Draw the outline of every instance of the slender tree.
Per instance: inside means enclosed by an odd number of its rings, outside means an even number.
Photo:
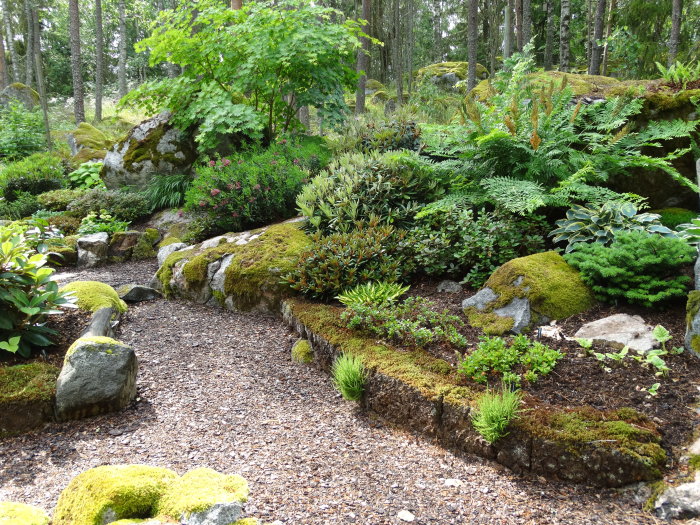
[[[676,60],[680,38],[682,4],[682,0],[672,0],[672,6],[671,21],[672,23],[670,36],[668,44],[668,60],[667,62],[668,66],[672,65]]]
[[[531,0],[522,0],[522,36],[523,46],[527,45],[530,42],[532,29],[531,2]]]
[[[104,78],[104,39],[103,28],[102,5],[102,0],[95,0],[95,43],[96,47],[95,76],[95,121],[98,122],[102,120],[103,76]]]
[[[468,64],[467,87],[470,92],[476,85],[477,44],[478,42],[478,0],[468,0]]]
[[[393,26],[394,30],[393,35],[393,62],[392,67],[395,77],[397,92],[397,106],[401,106],[403,102],[403,79],[402,56],[401,22],[400,9],[400,0],[393,0]]]
[[[510,57],[512,50],[512,24],[513,4],[513,0],[506,0],[506,4],[504,10],[504,42],[503,55],[504,59]]]
[[[26,22],[26,40],[25,38],[26,45],[25,68],[25,84],[30,87],[33,83],[34,74],[33,72],[34,52],[33,48],[34,42],[33,32],[34,28],[31,2],[28,0],[24,0],[24,6]]]
[[[523,17],[522,4],[523,0],[515,0],[515,23],[516,41],[517,51],[522,52],[523,48]]]
[[[612,30],[614,22],[614,17],[617,7],[617,0],[610,0],[610,6],[609,6],[605,32],[605,42],[603,48],[602,71],[602,75],[607,76],[608,74],[609,43],[612,34]]]
[[[84,93],[81,66],[80,22],[78,0],[69,0],[69,25],[71,56],[71,67],[73,84],[74,110],[75,119],[77,124],[85,121],[84,98]]]
[[[20,77],[19,62],[14,44],[14,35],[12,30],[10,6],[8,0],[0,0],[2,8],[3,21],[5,26],[5,36],[7,40],[7,52],[12,68],[13,79],[16,83],[20,81]]]
[[[127,36],[126,25],[125,0],[119,0],[118,3],[119,33],[119,49],[117,74],[118,78],[118,94],[120,98],[124,97],[127,93],[126,63],[127,59]]]
[[[358,50],[357,61],[357,70],[360,75],[358,82],[358,87],[356,93],[355,113],[360,114],[365,112],[365,94],[367,77],[366,72],[368,68],[368,55],[370,47],[369,37],[361,37],[361,49]],[[362,0],[362,14],[361,18],[365,22],[362,29],[364,33],[369,34],[369,25],[371,4],[371,0]]]
[[[555,30],[554,25],[554,0],[545,0],[545,11],[546,23],[545,38],[544,61],[544,70],[551,70],[553,63],[553,56],[554,34]]]
[[[242,8],[242,0],[231,0],[230,5],[231,9],[234,10],[238,10]]]
[[[409,97],[413,89],[413,73],[414,65],[415,43],[415,28],[416,6],[416,0],[407,0],[408,6],[408,11],[407,22],[408,26],[407,33],[408,38],[407,47],[407,80]]]
[[[41,25],[39,21],[39,15],[38,11],[35,7],[31,12],[32,16],[33,28],[32,32],[34,43],[33,47],[35,64],[36,82],[43,116],[46,142],[48,149],[52,149],[52,143],[48,113],[48,104],[44,77],[42,56],[41,49]]]
[[[7,69],[7,65],[5,53],[5,48],[3,32],[0,30],[0,90],[2,90],[9,85],[9,77]]]
[[[561,0],[560,23],[560,50],[559,54],[560,58],[559,70],[565,72],[569,72],[570,48],[570,35],[569,31],[570,27],[571,14],[570,7],[571,7],[570,0]]]
[[[488,18],[488,25],[489,29],[488,38],[488,45],[489,71],[494,72],[496,69],[496,63],[498,51],[501,42],[500,27],[500,20],[501,12],[504,8],[504,4],[503,0],[496,0],[491,2],[486,2],[485,14],[485,18]]]
[[[603,48],[601,44],[603,37],[605,14],[607,0],[598,0],[595,16],[595,21],[592,41],[591,44],[591,60],[589,66],[589,74],[597,75],[600,74],[600,70]]]

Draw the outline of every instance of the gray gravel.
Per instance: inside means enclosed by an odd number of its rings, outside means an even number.
[[[471,456],[457,456],[419,437],[388,427],[339,397],[322,371],[292,362],[288,354],[294,337],[276,318],[251,314],[239,314],[192,304],[160,300],[131,307],[122,326],[121,339],[135,347],[140,360],[138,401],[124,412],[71,423],[49,425],[42,431],[0,441],[0,500],[11,499],[51,509],[68,481],[83,470],[103,464],[144,463],[168,467],[181,473],[201,465],[245,476],[252,492],[246,514],[268,521],[279,520],[285,524],[400,524],[398,513],[410,510],[417,524],[625,524],[657,523],[650,515],[642,514],[630,494],[520,478],[496,464]],[[152,261],[75,272],[66,280],[95,279],[118,285],[130,282],[146,283],[155,269]]]

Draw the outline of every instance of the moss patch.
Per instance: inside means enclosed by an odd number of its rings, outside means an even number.
[[[56,386],[56,381],[60,372],[58,368],[49,364],[38,362],[7,367],[0,367],[0,404],[19,401],[42,401],[52,399],[55,394]]]
[[[663,208],[665,209],[654,210],[650,210],[649,213],[654,213],[660,215],[660,221],[662,225],[674,230],[681,224],[690,223],[690,221],[700,215],[698,212],[683,208]]]
[[[182,242],[180,238],[172,236],[168,236],[163,239],[158,245],[159,249],[169,245]]]
[[[60,495],[54,514],[53,525],[102,525],[107,517],[111,522],[119,519],[148,518],[154,515],[154,511],[159,499],[169,485],[179,478],[173,471],[163,468],[140,465],[118,465],[116,466],[103,466],[91,469],[75,477]]]
[[[127,311],[127,306],[125,302],[120,299],[116,291],[110,286],[104,283],[93,281],[77,281],[63,286],[61,290],[67,292],[74,292],[77,306],[82,310],[94,312],[102,308],[110,307],[122,313]]]
[[[700,291],[694,290],[689,292],[686,306],[686,325],[689,327],[693,320],[700,310]]]
[[[112,338],[101,336],[91,336],[89,337],[82,337],[78,339],[71,345],[66,353],[65,358],[66,359],[71,355],[79,348],[83,346],[93,345],[93,349],[97,348],[98,344],[102,350],[108,353],[112,353],[111,347],[117,347],[115,346],[123,347],[124,345],[120,342]]]
[[[154,244],[158,241],[159,235],[156,230],[157,235],[153,241],[153,235],[148,236],[148,234],[141,236],[132,251],[131,258],[135,260],[139,260],[156,257],[157,254],[154,248]]]
[[[425,66],[417,71],[417,79],[420,80],[442,76],[448,74],[455,74],[460,80],[464,80],[467,78],[468,70],[468,62],[442,62]],[[489,74],[487,68],[481,64],[477,63],[476,68],[476,74],[477,78],[486,78]]]
[[[43,510],[26,504],[9,502],[0,502],[0,524],[5,525],[48,525],[50,521],[48,514]]]
[[[172,289],[170,285],[173,275],[173,269],[176,264],[193,256],[195,253],[195,249],[190,249],[186,250],[182,250],[174,252],[167,257],[163,264],[158,270],[155,277],[162,283],[164,293],[166,297],[170,297],[172,294]]]
[[[304,339],[299,339],[293,346],[291,350],[291,356],[293,361],[301,363],[309,363],[313,361],[313,351],[311,346],[308,340]]]
[[[90,124],[85,122],[81,122],[76,129],[71,132],[77,145],[83,148],[88,148],[92,150],[104,150],[108,149],[113,145],[113,141],[108,138],[104,133]]]

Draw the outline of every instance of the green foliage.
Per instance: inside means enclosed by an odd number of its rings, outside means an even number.
[[[0,188],[3,198],[10,202],[17,199],[22,192],[36,195],[63,187],[64,183],[64,168],[60,157],[50,153],[37,153],[25,158],[7,165],[0,173]]]
[[[666,345],[665,343],[672,339],[672,335],[670,333],[666,328],[661,325],[656,325],[652,331],[652,335],[656,341],[662,345],[662,349],[666,352]]]
[[[72,202],[82,196],[84,190],[74,189],[60,189],[46,192],[37,196],[37,199],[43,208],[53,211],[65,211]]]
[[[343,97],[344,88],[354,88],[357,77],[354,67],[354,54],[359,45],[360,25],[354,20],[344,20],[340,11],[314,4],[307,0],[286,0],[272,4],[265,2],[246,2],[241,10],[234,10],[215,0],[201,0],[195,7],[184,3],[176,9],[162,11],[152,26],[152,35],[135,45],[138,52],[148,51],[150,64],[171,63],[181,66],[183,72],[180,76],[143,84],[124,99],[123,104],[141,107],[152,113],[165,107],[173,112],[176,126],[183,130],[197,125],[196,140],[204,150],[215,147],[221,136],[242,133],[250,137],[271,139],[279,133],[297,127],[297,109],[303,106],[314,106],[328,124],[342,121],[347,110]]]
[[[144,192],[146,198],[150,205],[151,212],[167,208],[174,208],[179,207],[184,203],[186,194],[192,183],[193,177],[188,174],[177,174],[175,175],[156,175],[150,179],[149,183]]]
[[[99,213],[103,210],[117,219],[128,222],[132,222],[147,216],[150,210],[148,202],[143,194],[131,192],[112,190],[91,189],[85,192],[76,200],[68,206],[68,210],[73,214],[80,217],[84,217],[91,212]]]
[[[660,216],[652,213],[643,213],[639,214],[636,206],[629,202],[609,201],[598,207],[588,207],[575,205],[566,212],[566,218],[556,221],[557,228],[550,233],[555,243],[567,241],[566,252],[571,252],[578,242],[595,242],[609,245],[619,232],[636,231],[658,234],[669,237],[674,237],[675,233],[659,222]]]
[[[565,256],[567,262],[580,271],[582,280],[590,287],[599,300],[615,304],[620,301],[651,307],[670,299],[684,297],[690,278],[680,274],[681,267],[692,262],[695,256],[695,250],[679,239],[652,235],[642,232],[617,233],[609,247],[599,243],[577,243],[573,251]]]
[[[364,368],[361,357],[359,357],[344,353],[339,356],[334,362],[332,368],[333,383],[344,399],[351,401],[359,401],[362,396],[367,378],[367,374]]]
[[[458,332],[457,327],[464,326],[464,322],[459,317],[435,310],[435,304],[428,300],[420,297],[410,297],[400,303],[387,302],[380,304],[370,304],[362,303],[350,304],[347,309],[342,315],[342,319],[346,321],[349,328],[364,330],[398,344],[403,345],[422,347],[432,344],[445,343],[460,347],[466,346],[466,339]]]
[[[689,223],[684,224],[680,224],[677,228],[678,236],[690,245],[696,245],[700,244],[700,217],[692,219]]]
[[[43,267],[47,261],[46,256],[35,251],[31,246],[25,234],[18,227],[0,227],[0,309],[3,313],[0,317],[0,340],[5,342],[1,348],[6,351],[15,352],[24,357],[29,357],[33,348],[51,345],[50,336],[57,333],[44,325],[47,315],[60,313],[59,306],[72,306],[72,299],[58,290],[58,284],[51,279],[55,270]]]
[[[333,149],[339,153],[344,153],[360,151],[366,153],[375,151],[381,153],[397,150],[408,150],[418,152],[422,150],[421,131],[416,121],[405,118],[394,118],[393,120],[383,121],[368,120],[358,123],[354,121],[345,126],[332,141]]]
[[[64,213],[53,215],[47,219],[51,226],[57,229],[65,235],[72,235],[76,233],[81,224],[81,220]]]
[[[477,432],[489,443],[494,443],[499,439],[507,435],[506,430],[512,420],[517,418],[520,408],[521,396],[519,392],[511,390],[508,386],[504,385],[500,392],[488,390],[479,397],[476,403],[477,405],[471,417],[472,424]]]
[[[301,213],[309,219],[309,224],[314,230],[326,233],[348,231],[358,221],[367,221],[374,217],[380,221],[401,228],[409,225],[420,204],[430,202],[442,195],[450,174],[415,154],[406,152],[391,152],[382,154],[374,152],[367,154],[355,153],[344,155],[330,164],[328,168],[303,188],[296,201]]]
[[[15,194],[15,198],[11,201],[0,199],[0,219],[18,220],[29,217],[41,208],[36,196],[26,192],[20,192]]]
[[[525,217],[491,213],[482,210],[476,215],[469,205],[468,197],[451,196],[423,207],[416,216],[415,225],[409,232],[407,244],[413,252],[416,266],[428,275],[463,277],[465,282],[475,286],[481,286],[496,268],[512,259],[541,251],[544,246],[544,234],[547,224],[543,217],[532,215]]]
[[[650,211],[659,215],[661,224],[675,231],[680,225],[688,223],[698,216],[698,212],[692,210],[681,208],[663,208],[665,209],[654,210]]]
[[[45,145],[44,125],[40,111],[36,110],[31,111],[26,109],[23,103],[16,101],[11,101],[6,107],[0,106],[0,158],[19,159],[44,149]]]
[[[301,168],[301,161],[291,146],[274,146],[264,150],[256,151],[250,154],[240,154],[218,160],[212,160],[198,167],[197,174],[186,194],[186,209],[203,213],[222,231],[239,231],[288,218],[294,215],[294,200],[304,182],[308,180],[308,173]]]
[[[69,180],[72,188],[82,189],[99,188],[106,188],[100,176],[100,172],[103,165],[103,162],[85,162],[67,176]]]
[[[284,278],[284,282],[293,289],[312,297],[327,298],[335,296],[359,284],[378,281],[395,282],[403,276],[401,251],[399,245],[403,238],[402,232],[396,232],[392,226],[381,226],[374,223],[367,225],[358,224],[358,228],[348,233],[337,233],[327,236],[317,233],[312,236],[313,246],[301,254],[296,269]]]
[[[121,221],[118,220],[104,210],[102,210],[98,213],[94,212],[90,213],[82,219],[79,227],[77,233],[81,235],[94,234],[92,233],[105,232],[110,233],[126,231],[129,225],[129,222]]]
[[[684,91],[687,87],[687,83],[700,79],[700,61],[696,62],[692,61],[687,63],[677,61],[674,63],[667,67],[664,66],[658,62],[655,62],[657,68],[664,80],[672,84],[681,86]]]
[[[356,286],[342,294],[336,297],[344,306],[353,307],[359,305],[373,305],[378,306],[393,302],[399,297],[408,291],[411,286],[404,286],[400,284],[392,282],[370,282]]]
[[[475,350],[464,357],[459,366],[459,371],[471,379],[480,383],[486,383],[489,376],[495,373],[501,374],[504,381],[520,384],[521,377],[532,383],[536,382],[538,378],[548,375],[563,356],[561,352],[538,342],[530,341],[525,335],[520,335],[513,338],[510,344],[500,337],[483,337]],[[514,373],[513,368],[520,367],[521,374]]]

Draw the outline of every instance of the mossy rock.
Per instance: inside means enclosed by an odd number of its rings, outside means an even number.
[[[77,250],[75,248],[68,246],[51,246],[47,253],[49,263],[56,266],[73,266],[77,264],[78,256]]]
[[[116,290],[107,284],[95,281],[77,281],[68,284],[62,287],[60,291],[69,292],[74,292],[77,306],[82,310],[94,312],[102,308],[110,307],[121,313],[126,312],[127,306],[125,302],[120,299]]]
[[[377,80],[373,79],[368,79],[366,80],[366,84],[365,86],[366,90],[377,91],[385,91],[386,87],[382,83]]]
[[[416,74],[417,80],[421,81],[427,79],[439,78],[453,73],[459,80],[466,80],[468,72],[468,62],[459,61],[457,62],[445,62],[428,65],[418,70]],[[486,79],[489,75],[487,68],[481,64],[477,63],[476,70],[476,75],[477,79]]]
[[[313,362],[313,350],[308,340],[304,339],[299,339],[293,346],[291,350],[291,354],[292,360],[299,363],[303,363],[307,364]]]
[[[49,525],[50,519],[47,513],[43,510],[33,506],[20,503],[8,502],[0,502],[0,525]]]
[[[158,248],[162,248],[169,245],[178,243],[182,243],[182,240],[178,237],[173,236],[169,236],[162,239],[158,244]]]
[[[555,89],[561,88],[563,82],[568,87],[572,89],[574,96],[578,97],[586,95],[595,96],[607,96],[614,88],[620,88],[621,82],[617,79],[610,77],[595,75],[565,73],[558,71],[538,71],[540,72],[531,73],[528,77],[535,89],[548,89],[553,81]],[[475,96],[481,100],[487,101],[494,94],[489,80],[484,80],[479,82],[472,92]],[[622,92],[626,92],[632,86],[627,86]]]
[[[54,514],[53,525],[100,525],[123,519],[141,519],[153,517],[160,498],[169,486],[178,479],[177,474],[169,469],[142,465],[114,465],[94,468],[80,474],[74,478],[60,496]]]
[[[157,244],[161,237],[160,233],[155,228],[148,228],[139,239],[131,254],[131,259],[140,260],[156,257],[157,253],[154,247]]]
[[[500,335],[508,331],[519,333],[529,328],[534,324],[567,318],[590,309],[596,302],[590,289],[581,280],[579,272],[567,264],[558,252],[550,251],[514,259],[499,267],[491,276],[479,294],[464,301],[463,306],[470,323],[479,328],[489,335]],[[521,306],[527,303],[529,310],[523,319],[514,319],[510,313],[515,305]]]
[[[88,123],[82,121],[76,129],[71,132],[76,144],[79,149],[86,148],[94,150],[105,150],[109,148],[113,145],[113,141],[111,140],[100,130]]]
[[[6,87],[5,89],[0,92],[0,106],[4,106],[9,104],[9,102],[14,100],[22,103],[26,109],[31,110],[35,108],[39,104],[40,98],[38,93],[30,87],[20,82],[15,82]]]

